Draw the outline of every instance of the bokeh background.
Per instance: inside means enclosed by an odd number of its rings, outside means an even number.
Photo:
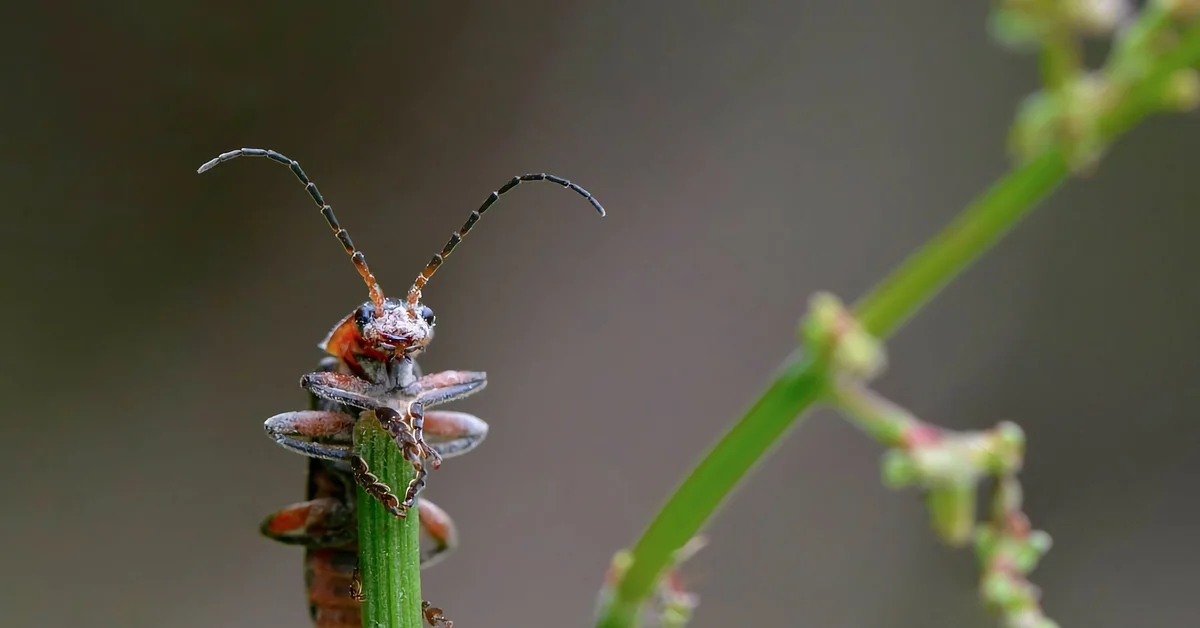
[[[197,177],[196,166],[241,145],[274,148],[300,160],[334,206],[387,289],[397,294],[484,196],[515,173],[549,170],[584,184],[611,212],[600,221],[580,199],[546,184],[519,189],[484,219],[425,292],[440,321],[425,367],[488,370],[489,390],[456,406],[489,420],[493,431],[481,449],[438,470],[426,494],[456,515],[464,543],[452,559],[425,573],[425,591],[461,626],[588,626],[601,576],[613,551],[631,542],[692,463],[750,401],[792,346],[795,322],[816,289],[856,298],[1007,167],[1002,140],[1019,99],[1036,87],[1036,60],[1004,51],[985,36],[986,2],[360,2],[115,2],[7,6],[0,176],[3,193],[3,397],[0,623],[7,627],[305,627],[300,551],[258,537],[260,519],[302,496],[305,463],[264,436],[262,420],[306,403],[297,379],[320,358],[315,344],[366,292],[303,190],[280,165],[242,159]],[[962,429],[1015,419],[1028,431],[1027,509],[1057,544],[1036,573],[1048,612],[1065,626],[1178,626],[1195,624],[1200,544],[1197,322],[1197,118],[1158,117],[1121,142],[1093,178],[1071,183],[895,337],[882,390],[929,419]],[[792,432],[710,526],[713,544],[688,565],[687,577],[703,598],[694,626],[993,626],[977,602],[974,556],[938,545],[915,493],[887,491],[878,480],[879,448],[830,413],[819,411]]]

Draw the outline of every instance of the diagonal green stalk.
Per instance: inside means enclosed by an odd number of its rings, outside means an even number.
[[[677,488],[633,548],[631,563],[617,584],[611,601],[602,611],[597,623],[600,628],[629,628],[637,625],[638,611],[674,552],[694,536],[742,479],[792,425],[825,394],[827,357],[796,351],[784,363],[765,392],[723,436]],[[1068,176],[1067,146],[1055,145],[1017,166],[973,201],[959,216],[859,301],[854,312],[866,330],[885,339],[1001,238]],[[1160,106],[1163,87],[1175,72],[1200,63],[1200,25],[1183,31],[1177,47],[1157,58],[1144,76],[1098,122],[1097,131],[1103,141],[1111,141]]]
[[[420,557],[418,516],[415,507],[405,519],[399,519],[387,512],[379,500],[369,496],[360,485],[357,489],[357,502],[359,533],[359,565],[365,599],[362,605],[362,628],[422,628],[420,575]],[[381,481],[401,493],[414,476],[413,467],[404,459],[402,451],[372,413],[363,413],[354,430],[354,451],[366,460],[369,468]]]

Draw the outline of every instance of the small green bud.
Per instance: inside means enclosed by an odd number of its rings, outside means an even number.
[[[988,572],[981,584],[982,595],[987,603],[1008,611],[1021,604],[1024,598],[1022,589],[1014,583],[1008,575],[1000,572]]]
[[[886,354],[881,343],[861,327],[839,298],[829,293],[816,293],[810,300],[809,315],[802,321],[799,333],[801,341],[812,347],[829,347],[834,368],[860,379],[868,379],[878,374],[886,365]]]
[[[1097,124],[1100,117],[1112,108],[1119,94],[1119,88],[1106,77],[1098,73],[1091,73],[1077,78],[1069,87],[1063,116],[1060,126],[1060,133],[1065,145],[1069,164],[1074,174],[1085,174],[1096,166],[1106,150],[1108,145]]]
[[[1031,548],[1038,552],[1039,556],[1043,556],[1052,548],[1053,542],[1051,535],[1044,531],[1036,530],[1029,534],[1027,541]]]
[[[981,564],[988,564],[996,551],[998,543],[997,533],[990,526],[981,526],[976,530],[975,545],[976,556]]]
[[[1016,451],[1019,453],[1023,451],[1025,443],[1025,436],[1023,430],[1015,423],[1006,421],[1001,423],[995,428],[999,441],[1007,447]]]
[[[1060,99],[1048,93],[1040,91],[1026,97],[1018,106],[1015,120],[1008,134],[1008,147],[1011,154],[1020,161],[1028,160],[1052,145],[1056,141],[1058,133],[1057,129],[1064,114],[1063,106]]]
[[[920,470],[914,459],[908,452],[898,449],[889,449],[884,453],[881,465],[882,469],[882,476],[884,484],[890,488],[897,489],[906,487],[916,483],[920,478]]]
[[[622,575],[633,565],[633,555],[631,551],[627,550],[622,550],[614,554],[611,563],[611,567],[616,574]]]
[[[1193,110],[1200,106],[1200,73],[1192,69],[1181,69],[1172,74],[1164,88],[1163,95],[1164,105],[1170,110],[1183,112]]]
[[[1067,17],[1075,27],[1090,34],[1098,35],[1110,33],[1127,18],[1130,12],[1130,8],[1124,0],[1069,0],[1064,3]]]
[[[1004,46],[1017,51],[1029,52],[1036,51],[1048,31],[1046,19],[1032,15],[1026,12],[1006,7],[998,7],[991,12],[988,19],[988,31],[992,38]]]
[[[1016,424],[1006,421],[997,425],[992,435],[993,444],[990,464],[988,465],[993,473],[1012,473],[1020,469],[1024,451],[1025,439],[1024,431]]]
[[[809,303],[808,314],[801,323],[800,334],[800,340],[809,344],[821,346],[828,342],[844,309],[841,300],[833,294],[825,292],[818,292],[810,298]]]
[[[1013,545],[1010,556],[1017,571],[1023,574],[1031,572],[1036,566],[1042,555],[1037,548],[1032,546],[1026,542],[1020,542]]]
[[[683,609],[672,606],[669,606],[660,613],[659,621],[664,628],[680,628],[686,625],[690,617],[690,613]]]
[[[1006,614],[1004,625],[1008,628],[1058,628],[1058,624],[1043,615],[1041,610],[1036,606],[1013,611]]]
[[[834,353],[834,360],[837,367],[858,378],[869,379],[879,374],[884,368],[886,364],[886,357],[880,342],[857,326],[843,336]]]
[[[960,546],[971,540],[975,526],[976,488],[973,482],[961,482],[930,487],[926,495],[927,505],[935,532],[949,545]]]
[[[1018,511],[1022,508],[1023,494],[1022,487],[1016,477],[1010,474],[1004,474],[999,477],[993,496],[991,507],[991,515],[995,522],[1003,522],[1011,512]]]

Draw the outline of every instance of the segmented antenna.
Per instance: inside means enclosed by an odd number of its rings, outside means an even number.
[[[257,157],[265,157],[273,161],[289,166],[293,174],[298,178],[320,209],[323,216],[351,258],[353,263],[369,289],[370,299],[374,305],[377,317],[383,315],[384,296],[376,279],[369,269],[364,254],[355,247],[346,230],[341,227],[330,205],[327,204],[315,184],[307,176],[297,161],[291,159],[273,150],[250,148],[243,148],[221,154],[198,168],[197,173],[203,173],[219,164],[242,156]]]
[[[416,304],[420,299],[422,289],[444,261],[485,212],[504,194],[526,181],[548,181],[570,189],[582,196],[604,217],[605,211],[599,202],[586,190],[579,185],[557,176],[545,173],[518,175],[490,195],[483,203],[478,210],[474,211],[463,225],[450,239],[440,252],[434,256],[413,283],[407,298],[408,304]]]

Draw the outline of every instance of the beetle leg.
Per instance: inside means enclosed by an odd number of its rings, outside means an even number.
[[[292,504],[267,517],[259,527],[263,535],[282,543],[313,548],[328,547],[337,547],[353,541],[358,537],[354,509],[343,501],[330,497],[324,497],[308,501]]]
[[[488,424],[473,415],[463,412],[440,410],[424,410],[424,431],[425,439],[431,448],[442,458],[447,458],[461,455],[470,451],[485,439],[488,433]]]
[[[481,390],[487,385],[487,375],[483,372],[461,371],[444,371],[419,377],[408,392],[426,407],[430,407],[451,401],[461,399]]]
[[[266,518],[259,528],[263,535],[281,543],[317,549],[322,548],[341,548],[355,541],[358,533],[353,509],[345,503],[330,497],[326,497],[289,505]],[[420,566],[423,570],[442,561],[459,543],[455,524],[448,514],[433,502],[421,499],[417,504],[418,519],[421,530],[433,543],[433,548],[421,553]]]
[[[382,391],[367,381],[353,375],[335,372],[320,371],[306,374],[301,379],[301,385],[307,390],[318,397],[332,401],[364,409],[375,410],[380,404],[378,398]]]
[[[402,503],[389,486],[381,481],[378,477],[371,473],[365,459],[355,454],[350,456],[350,461],[355,481],[370,495],[379,501],[389,513],[398,518],[405,518],[410,503]]]
[[[487,424],[473,415],[450,411],[431,411],[423,414],[424,433],[433,443],[422,448],[417,443],[412,425],[391,408],[381,408],[378,412],[410,462],[417,458],[414,465],[421,477],[420,481],[414,480],[406,494],[412,497],[424,486],[425,469],[418,452],[423,449],[436,461],[443,456],[457,456],[471,450],[485,438],[488,430]],[[355,419],[344,413],[333,411],[308,410],[282,413],[267,420],[264,424],[265,431],[281,446],[310,457],[334,460],[346,460],[350,458]],[[372,476],[370,481],[359,481],[375,498],[387,500],[385,486]],[[369,473],[364,461],[361,468]]]
[[[350,587],[350,597],[356,601],[360,602],[364,602],[366,599],[363,589],[363,585],[359,566],[356,562],[352,575]]]
[[[411,434],[411,439],[416,445],[411,445],[412,451],[406,450],[406,457],[411,460],[414,456],[431,460],[430,464],[434,470],[440,467],[442,460],[440,453],[430,447],[424,438],[424,423],[425,419],[424,404],[419,401],[414,401],[408,405],[406,414],[402,420]],[[408,441],[407,437],[403,440]]]
[[[417,503],[419,523],[423,531],[435,542],[434,548],[427,553],[422,553],[420,560],[420,565],[422,569],[429,567],[439,562],[446,557],[447,553],[456,548],[458,544],[457,530],[453,521],[445,511],[431,501],[421,500]]]
[[[432,427],[442,438],[442,447],[433,447],[424,440],[425,415],[422,401],[414,401],[408,405],[407,412],[403,415],[391,408],[382,408],[376,413],[417,473],[407,487],[403,504],[406,509],[412,507],[417,497],[426,484],[427,471],[424,460],[429,460],[429,466],[436,470],[441,465],[443,448],[451,455],[460,455],[473,448],[487,436],[487,424],[472,415],[459,412],[436,412],[431,419]]]
[[[429,601],[423,599],[422,604],[422,612],[426,621],[435,628],[453,628],[453,622],[449,620],[444,616],[444,612],[441,608],[433,607]]]
[[[416,475],[410,482],[406,490],[403,505],[406,509],[412,507],[416,502],[416,498],[426,485],[426,480],[428,472],[425,467],[416,445],[412,444],[407,446],[405,456],[416,471]]]
[[[264,429],[277,443],[284,447],[307,456],[333,460],[345,460],[348,456],[352,442],[355,419],[344,413],[335,411],[309,410],[282,413],[269,418],[264,424]]]
[[[439,455],[425,444],[420,438],[423,421],[423,412],[420,402],[409,403],[408,411],[403,415],[390,407],[380,408],[376,413],[383,425],[389,432],[402,451],[405,458],[415,470],[416,474],[407,487],[402,505],[406,511],[414,504],[417,496],[426,484],[427,471],[424,462],[425,458],[433,458],[432,466],[436,469],[440,464],[441,460]],[[363,460],[361,465],[365,468],[366,464]]]

